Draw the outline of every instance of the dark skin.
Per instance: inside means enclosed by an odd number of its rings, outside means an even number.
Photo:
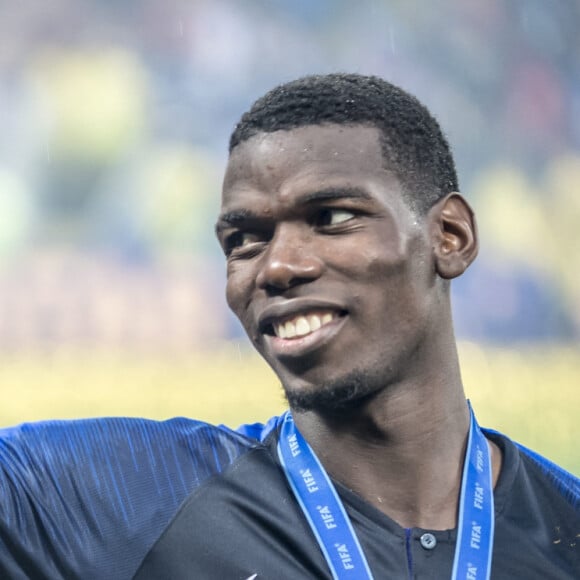
[[[401,182],[383,157],[377,128],[363,126],[309,126],[255,136],[233,149],[224,179],[222,210],[216,229],[228,262],[227,300],[255,346],[281,379],[298,427],[331,475],[403,526],[445,530],[456,526],[458,501],[469,422],[468,410],[462,385],[452,324],[448,280],[461,275],[478,253],[474,216],[466,201],[457,193],[450,193],[433,206],[425,216],[415,213],[403,198]],[[494,484],[499,473],[501,458],[499,450],[491,443]]]

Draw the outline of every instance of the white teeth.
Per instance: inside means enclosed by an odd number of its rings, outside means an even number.
[[[333,320],[335,316],[331,313],[326,313],[321,315],[317,314],[311,314],[307,316],[301,315],[291,320],[288,320],[282,323],[274,323],[274,331],[277,337],[285,339],[290,339],[298,336],[299,337],[305,336],[319,329]]]
[[[287,336],[286,329],[284,324],[275,324],[274,327],[276,333],[278,337],[282,338],[286,338]]]
[[[295,327],[293,323],[289,321],[288,320],[285,324],[286,338],[292,338],[296,335],[296,331]]]
[[[311,315],[308,320],[309,320],[310,327],[311,331],[313,331],[317,330],[322,326],[321,321],[319,316],[315,315]]]
[[[308,321],[305,317],[301,316],[296,321],[296,326],[295,324],[296,331],[297,336],[303,336],[311,332],[310,326]]]

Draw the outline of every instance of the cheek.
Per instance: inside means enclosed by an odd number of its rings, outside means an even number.
[[[242,282],[242,277],[230,271],[229,266],[228,268],[226,287],[226,300],[230,308],[237,317],[241,319],[242,313],[242,308],[244,292],[244,286]]]
[[[244,276],[239,272],[228,271],[228,275],[226,285],[226,298],[227,304],[240,321],[244,327],[248,330],[248,321],[246,320],[249,316],[248,307],[253,287],[253,278]]]
[[[233,313],[239,318],[241,313],[240,309],[243,302],[244,288],[244,277],[239,268],[236,268],[234,264],[228,262],[226,276],[226,300]]]
[[[343,259],[350,264],[350,274],[355,281],[377,284],[387,283],[392,278],[398,275],[405,270],[407,261],[404,256],[397,252],[379,248],[379,251],[367,248],[362,251],[351,254],[353,255],[342,254]]]
[[[229,277],[226,286],[226,290],[225,294],[227,303],[230,309],[237,315],[236,307],[237,303],[237,296],[235,291],[231,283]]]
[[[387,284],[396,279],[397,283],[406,286],[424,283],[425,274],[432,271],[432,267],[428,259],[426,242],[421,235],[404,235],[397,236],[395,232],[390,232],[376,238],[372,243],[365,244],[360,250],[355,258],[351,256],[351,260],[358,265],[359,276],[369,282],[379,284],[383,283]]]
[[[400,275],[405,269],[406,263],[400,256],[383,254],[379,255],[368,256],[365,262],[364,275],[369,282],[380,283],[381,281],[388,282],[392,277]]]
[[[348,256],[352,263],[357,267],[351,270],[350,275],[353,284],[352,288],[357,290],[353,300],[362,313],[369,318],[368,323],[370,327],[383,327],[386,318],[392,326],[403,323],[404,325],[411,324],[414,316],[421,308],[421,298],[426,291],[424,280],[423,267],[417,268],[414,262],[416,258],[415,253],[411,259],[406,251],[401,251],[396,247],[386,248],[375,245],[376,251],[367,249],[356,256]]]

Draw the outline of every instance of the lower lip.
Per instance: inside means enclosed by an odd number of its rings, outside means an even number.
[[[279,357],[298,357],[303,356],[324,346],[330,342],[340,330],[345,322],[347,316],[342,316],[336,318],[310,334],[300,337],[295,337],[291,339],[286,339],[274,336],[265,336],[273,353]]]

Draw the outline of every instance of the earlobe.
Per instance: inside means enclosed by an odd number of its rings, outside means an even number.
[[[432,226],[435,267],[438,274],[445,279],[452,279],[462,274],[476,257],[478,250],[478,240],[476,223],[473,211],[465,199],[459,193],[450,193],[436,204],[429,212]]]

